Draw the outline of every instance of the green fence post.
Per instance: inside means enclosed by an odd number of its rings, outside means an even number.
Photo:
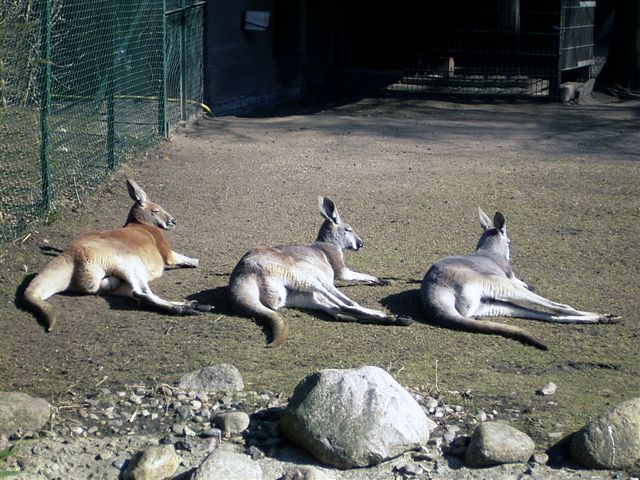
[[[115,6],[115,1],[110,2],[108,21],[110,22],[110,54],[111,64],[108,71],[107,87],[106,91],[107,103],[107,135],[106,139],[107,157],[107,165],[109,170],[113,170],[116,168],[115,149],[115,113],[114,102],[115,88],[114,83],[115,69],[117,68],[116,53],[116,30],[117,24]]]
[[[180,64],[180,92],[181,118],[182,122],[186,123],[187,117],[187,97],[186,74],[186,16],[185,1],[181,0],[180,5],[182,10],[180,16],[180,42],[179,46]]]
[[[43,57],[43,88],[41,100],[40,117],[41,138],[40,153],[41,178],[42,182],[41,202],[40,211],[46,211],[50,209],[52,200],[51,171],[49,158],[50,130],[49,120],[51,112],[52,67],[51,54],[51,0],[44,0],[43,5],[44,11],[42,15],[42,28],[41,37]]]
[[[167,28],[166,13],[167,9],[166,0],[163,0],[162,23],[162,76],[159,94],[158,111],[158,131],[160,136],[167,137],[169,136],[169,130],[166,119],[167,115],[167,60],[166,56],[167,42]]]

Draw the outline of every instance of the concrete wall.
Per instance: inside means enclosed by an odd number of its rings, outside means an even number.
[[[329,62],[328,56],[318,58],[316,45],[309,46],[310,40],[317,41],[317,35],[309,35],[309,24],[313,32],[325,30],[329,17],[316,15],[315,0],[209,0],[206,17],[205,70],[205,101],[216,114],[237,114],[244,113],[258,106],[270,106],[288,99],[301,96],[306,86],[320,82]],[[242,28],[243,18],[245,10],[270,11],[270,27],[266,32],[248,31]],[[329,40],[327,36],[323,49],[329,51]]]

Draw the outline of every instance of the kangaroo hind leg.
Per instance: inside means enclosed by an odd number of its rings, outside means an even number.
[[[504,301],[492,301],[481,304],[477,311],[478,316],[497,316],[521,318],[552,323],[609,323],[610,316],[591,312],[577,312],[574,314],[559,314],[556,312],[549,312],[541,311]]]
[[[520,301],[548,309],[556,313],[568,315],[578,315],[582,313],[570,305],[556,302],[533,292],[517,283],[513,283],[509,282],[496,297],[497,300],[502,300],[507,302],[512,301]]]
[[[111,291],[104,292],[115,294],[128,296],[135,299],[145,305],[164,311],[179,315],[200,315],[202,311],[195,308],[193,304],[182,302],[171,302],[163,299],[157,295],[152,291],[148,282],[148,276],[146,267],[143,261],[137,258],[133,259],[129,258],[123,265],[118,265],[111,271],[109,276],[103,276],[99,283],[107,287],[111,287]],[[111,277],[116,277],[121,280],[120,284]]]
[[[333,302],[328,298],[316,292],[291,291],[287,297],[286,306],[294,308],[317,310],[322,311],[330,315],[339,320],[343,318],[339,318],[341,311],[341,307],[337,304]],[[357,321],[353,317],[350,321]]]
[[[364,307],[353,301],[347,297],[334,286],[332,285],[327,288],[321,287],[313,294],[317,302],[325,302],[339,309],[338,315],[334,315],[335,319],[346,321],[353,321],[363,323],[379,324],[398,325],[405,326],[411,324],[413,320],[408,317],[390,315],[382,311],[377,310]],[[343,301],[343,297],[346,298],[347,302]]]

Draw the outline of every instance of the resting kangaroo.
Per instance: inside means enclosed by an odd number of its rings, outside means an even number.
[[[230,277],[229,291],[232,307],[240,314],[263,322],[272,330],[272,339],[268,346],[272,348],[283,343],[288,335],[288,324],[275,312],[282,307],[322,310],[340,321],[402,325],[410,324],[412,319],[392,316],[380,311],[365,308],[350,299],[334,286],[334,280],[355,281],[370,284],[383,284],[381,280],[373,276],[353,271],[346,267],[343,255],[343,249],[358,250],[364,245],[350,225],[343,223],[336,207],[330,199],[319,197],[320,214],[325,218],[313,245],[291,245],[257,248],[247,252],[236,265]]]
[[[176,220],[160,206],[148,200],[146,193],[133,180],[127,180],[129,195],[135,202],[130,210],[124,227],[102,232],[89,232],[78,237],[31,281],[24,294],[26,307],[42,318],[48,331],[52,330],[56,322],[57,315],[53,307],[46,300],[57,293],[68,291],[84,294],[112,294],[128,296],[144,304],[175,314],[188,315],[196,314],[211,307],[194,303],[170,302],[159,297],[150,290],[149,282],[161,276],[165,266],[198,267],[198,260],[180,254],[172,250],[162,231],[174,229]]]
[[[515,276],[510,264],[510,241],[507,236],[505,218],[501,212],[497,212],[492,223],[488,216],[479,208],[480,223],[484,231],[478,242],[475,253],[462,256],[452,256],[439,261],[428,270],[421,284],[421,298],[425,310],[439,325],[450,328],[475,332],[501,335],[546,350],[546,346],[535,339],[525,329],[490,321],[478,320],[482,317],[496,316],[515,317],[557,323],[611,323],[617,318],[611,315],[580,311],[568,305],[557,303],[532,292],[524,282]],[[517,301],[548,309],[548,312],[517,305]]]

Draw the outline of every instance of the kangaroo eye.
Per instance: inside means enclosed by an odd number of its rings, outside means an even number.
[[[150,210],[155,214],[155,213],[159,213],[160,210],[158,209],[154,209]]]
[[[351,228],[345,228],[345,231],[348,232],[353,232],[353,229]]]

